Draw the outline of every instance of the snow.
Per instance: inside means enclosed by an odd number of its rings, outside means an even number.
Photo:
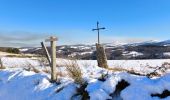
[[[74,57],[78,55],[82,55],[91,54],[94,52],[92,51],[88,52],[80,52],[82,53],[76,52],[72,53],[69,55],[67,56],[70,57]]]
[[[56,93],[55,88],[59,85],[53,84],[51,84],[48,79],[50,79],[46,76],[41,74],[36,74],[32,72],[29,72],[20,70],[10,71],[6,70],[0,72],[0,100],[62,100],[70,100],[71,96],[75,93],[76,89],[75,90],[75,85],[74,83],[70,84],[60,91],[62,92]]]
[[[144,54],[139,52],[133,51],[129,52],[125,52],[121,55],[127,56],[131,56],[134,57],[143,55]]]
[[[3,64],[8,68],[0,70],[0,100],[72,100],[70,99],[77,100],[81,100],[81,96],[77,95],[77,89],[79,85],[74,83],[73,79],[68,76],[65,69],[64,63],[71,60],[61,59],[57,59],[57,63],[59,63],[61,67],[57,67],[57,71],[65,75],[58,77],[61,84],[57,83],[52,83],[49,81],[50,77],[50,74],[42,72],[38,73],[31,71],[26,71],[22,68],[30,66],[27,63],[31,64],[37,68],[40,68],[40,64],[36,59],[28,58],[18,58],[2,57]],[[116,100],[122,100],[120,99],[127,100],[142,100],[160,100],[160,97],[152,97],[151,94],[157,94],[157,93],[161,94],[165,90],[170,90],[170,73],[165,74],[160,77],[149,78],[145,76],[132,75],[126,72],[115,72],[105,69],[101,68],[97,66],[97,60],[78,60],[78,64],[82,72],[82,77],[88,84],[85,89],[88,93],[90,97],[90,100],[102,100],[113,99],[114,92],[116,91],[116,87],[119,82],[124,80],[131,85],[120,91],[120,93],[116,94]],[[169,59],[161,59],[157,60],[112,60],[108,61],[109,67],[112,68],[124,68],[129,69],[133,68],[136,71],[144,73],[152,72],[154,70],[148,66],[157,67],[155,66],[160,66],[165,62],[169,62]],[[99,77],[104,74],[108,74],[104,81],[99,80]],[[163,99],[166,100],[170,100],[170,96]]]
[[[163,66],[161,65],[166,62],[170,62],[170,59],[155,59],[151,60],[147,59],[149,60],[108,60],[108,64],[110,68],[114,68],[125,69],[133,70],[137,72],[140,72],[145,74],[153,71],[154,69],[155,68],[159,66]],[[33,58],[24,58],[8,57],[2,57],[2,61],[4,66],[7,67],[13,68],[16,67],[23,68],[31,66],[38,67],[42,67],[40,63],[40,62]],[[97,61],[95,60],[78,60],[79,67],[80,66],[84,66],[89,68],[86,68],[82,67],[82,69],[86,69],[82,71],[87,71],[92,73],[93,74],[95,73],[93,72],[97,72],[96,69],[98,69],[97,65]],[[62,65],[65,65],[65,62],[69,61],[67,60],[61,59],[57,59],[57,64],[60,65],[62,66],[60,67],[65,67]],[[94,77],[96,75],[91,75]],[[96,68],[91,68],[94,67]],[[169,71],[170,71],[170,70],[166,70]],[[63,71],[62,69],[61,71]],[[99,71],[98,73],[100,73]]]
[[[91,54],[94,52],[83,52],[81,53],[80,54],[80,55]]]
[[[164,52],[163,55],[166,56],[170,56],[170,52]]]
[[[77,52],[73,52],[75,53],[71,53],[70,55],[67,56],[70,57],[74,57],[80,53]]]
[[[63,50],[59,50],[56,52],[61,53],[63,52]]]
[[[82,50],[88,50],[93,48],[89,46],[90,47],[86,46],[79,46],[79,49]]]
[[[27,48],[23,48],[25,49],[18,49],[22,52],[24,52],[30,50]]]
[[[104,100],[111,99],[111,98],[104,90],[100,89],[97,90],[90,94],[90,96],[91,100]]]
[[[79,47],[74,46],[70,46],[70,48],[71,48],[75,49]]]
[[[2,57],[2,59],[1,59],[3,63],[4,66],[7,67],[28,67],[30,63],[32,66],[38,66],[41,64],[36,60],[28,58],[23,58],[9,57]]]
[[[170,90],[170,74],[167,75],[163,77],[156,79],[148,79],[150,78],[140,76],[140,77],[132,75],[125,73],[120,73],[115,76],[111,76],[107,81],[103,82],[97,81],[88,85],[87,89],[90,94],[91,98],[92,96],[91,100],[100,100],[98,97],[102,97],[102,99],[101,100],[105,100],[110,98],[109,95],[110,94],[115,91],[115,87],[119,81],[123,79],[130,83],[130,86],[129,86],[123,90],[122,90],[121,94],[121,98],[124,100],[134,100],[135,97],[135,100],[154,100],[153,96],[152,98],[151,95],[151,94],[156,93],[160,93],[160,94],[166,89]]]

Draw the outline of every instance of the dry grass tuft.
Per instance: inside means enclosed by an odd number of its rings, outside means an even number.
[[[42,72],[33,66],[32,69],[32,71],[36,73],[38,73]]]
[[[120,68],[122,67],[118,68],[107,68],[107,69],[112,71],[115,72],[125,72],[136,75],[145,76],[145,74],[137,72],[132,68],[130,69]]]
[[[49,65],[49,63],[47,59],[48,58],[41,56],[43,57],[40,57],[37,59],[40,64],[40,66],[45,66]]]
[[[3,66],[1,67],[0,68],[1,69],[5,69],[7,68]]]
[[[40,73],[41,71],[36,68],[36,67],[31,64],[31,63],[28,62],[26,63],[27,67],[23,69],[27,71],[32,71],[36,73]]]
[[[170,63],[166,62],[164,62],[161,66],[157,66],[154,71],[146,75],[150,78],[154,77],[157,76],[155,77],[159,77],[164,74],[165,74],[168,69],[170,69]]]
[[[155,77],[159,77],[165,74],[166,72],[167,74],[167,70],[170,69],[170,63],[168,62],[164,62],[161,66],[157,66],[155,67],[147,65],[144,67],[148,68],[153,69],[153,71],[149,73],[145,74],[147,73],[138,72],[133,69],[134,68],[129,69],[125,69],[120,67],[110,68],[106,68],[109,70],[115,72],[127,72],[131,74],[143,76],[147,76],[149,78]]]
[[[49,74],[51,73],[51,70],[45,67],[42,71]]]
[[[107,68],[108,70],[116,72],[124,72],[129,70],[119,67],[121,68],[114,67],[116,68]]]
[[[75,83],[79,84],[83,84],[84,82],[82,77],[82,73],[80,68],[76,60],[70,60],[72,61],[68,61],[65,63],[66,69],[67,71],[69,76],[73,79],[74,79]]]

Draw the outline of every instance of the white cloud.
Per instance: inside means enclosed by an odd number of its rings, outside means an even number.
[[[67,45],[74,44],[95,44],[97,41],[97,36],[96,32],[92,32],[91,30],[87,31],[79,30],[68,30],[64,32],[59,34],[46,34],[30,32],[17,31],[13,32],[0,32],[0,47],[30,47],[41,46],[40,43],[42,41],[43,41],[51,35],[54,35],[59,37],[59,41],[56,43],[59,45],[63,45],[63,44]],[[113,43],[117,42],[122,43],[128,43],[141,42],[151,40],[156,40],[151,38],[147,38],[123,37],[116,37],[113,35],[106,36],[106,35],[101,34],[101,43]]]

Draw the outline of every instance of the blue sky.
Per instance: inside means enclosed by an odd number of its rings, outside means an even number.
[[[170,0],[0,0],[0,46],[40,46],[39,42],[52,35],[60,37],[59,38],[58,44],[76,44],[81,43],[86,44],[95,43],[97,40],[97,33],[90,30],[96,27],[96,21],[99,21],[101,26],[106,27],[106,30],[101,30],[101,42],[113,42],[117,41],[126,42],[135,42],[151,40],[165,40],[170,39]]]

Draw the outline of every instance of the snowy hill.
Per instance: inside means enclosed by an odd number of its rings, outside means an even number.
[[[168,55],[166,54],[170,52],[170,40],[164,41],[156,41],[150,40],[152,41],[148,41],[137,43],[128,44],[116,42],[117,43],[105,43],[103,44],[105,48],[107,54],[107,58],[110,60],[121,59],[165,59],[170,58],[170,55]],[[60,58],[73,58],[91,60],[91,59],[95,60],[96,58],[96,49],[95,45],[86,45],[80,44],[78,45],[67,45],[57,46],[57,56]],[[40,48],[21,48],[20,51],[25,54],[31,53],[32,54],[43,54],[43,50],[39,47]],[[135,54],[131,52],[136,52],[136,54]],[[49,46],[48,49],[49,50],[50,50]],[[165,56],[164,54],[165,52]],[[139,54],[141,55],[138,55]]]

